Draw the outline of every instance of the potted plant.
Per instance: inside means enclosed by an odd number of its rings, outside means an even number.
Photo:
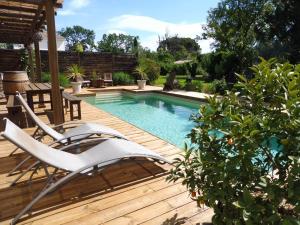
[[[71,84],[73,89],[73,93],[76,94],[81,92],[81,88],[82,82],[84,75],[83,76],[84,71],[80,66],[76,64],[72,64],[67,70],[68,74],[68,78],[72,81],[70,82]]]
[[[91,86],[96,88],[97,87],[97,83],[98,77],[96,70],[93,70],[91,76]]]
[[[139,65],[135,68],[135,72],[138,76],[137,82],[138,86],[139,89],[143,90],[145,88],[148,77],[145,70],[146,70],[144,66]]]

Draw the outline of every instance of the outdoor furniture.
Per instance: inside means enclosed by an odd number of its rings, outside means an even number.
[[[81,174],[88,175],[92,175],[99,172],[103,173],[106,168],[112,165],[125,161],[145,161],[146,159],[150,159],[161,164],[171,163],[158,154],[153,152],[138,144],[130,141],[118,139],[103,139],[101,143],[79,154],[74,154],[56,149],[46,145],[36,140],[14,124],[8,119],[4,118],[5,128],[1,135],[14,144],[31,155],[32,157],[36,159],[36,162],[27,168],[23,173],[27,173],[33,169],[33,175],[39,168],[44,169],[47,178],[46,185],[18,215],[13,219],[11,224],[14,224],[37,203],[40,199],[56,190],[64,184],[74,179]],[[64,171],[66,175],[61,178],[57,175],[59,171]],[[54,168],[52,174],[48,169],[48,165]],[[61,177],[64,173],[60,173]]]
[[[23,97],[18,93],[16,96],[21,104],[22,104],[24,108],[35,123],[36,123],[37,127],[32,136],[34,139],[41,140],[44,136],[48,135],[53,138],[56,142],[62,145],[70,144],[82,141],[82,140],[89,139],[99,138],[99,136],[106,135],[113,137],[128,140],[125,136],[119,132],[111,128],[105,126],[98,123],[78,123],[74,124],[70,123],[62,124],[52,128],[47,125],[41,120],[37,117],[27,104]],[[29,158],[27,157],[22,161],[14,168],[8,173],[11,175],[21,167]],[[57,132],[54,128],[63,128],[60,130],[64,130],[68,129],[66,132],[62,133]],[[13,151],[9,154],[12,155],[18,148]]]
[[[52,87],[50,83],[30,83],[28,84],[27,84],[25,89],[26,93],[27,99],[28,104],[32,111],[34,111],[34,104],[39,104],[50,103],[51,105],[51,109],[53,108],[52,101],[52,96],[51,91]],[[33,101],[33,96],[38,95],[45,95],[43,94],[47,94],[50,96],[50,100],[46,101],[43,97],[42,100],[40,98],[37,102]],[[60,87],[60,88],[61,95],[64,89],[63,87]]]
[[[8,111],[8,115],[12,115],[13,116],[17,115],[22,112],[22,107],[18,101],[18,99],[16,99],[14,95],[10,95],[8,96],[8,100],[6,106],[6,107]]]
[[[78,76],[77,81],[81,82],[81,86],[84,87],[89,87],[91,82],[90,80],[85,80],[81,77],[79,77]]]
[[[16,95],[22,105],[32,119],[36,123],[37,127],[35,132],[34,137],[41,137],[47,135],[51,136],[55,140],[63,143],[70,142],[68,143],[79,141],[87,138],[94,135],[107,135],[118,138],[127,139],[124,135],[117,131],[113,129],[98,123],[78,123],[80,122],[72,123],[67,123],[59,125],[53,128],[68,128],[70,129],[62,134],[58,132],[44,123],[39,117],[37,117],[26,102],[24,98],[19,94]],[[76,125],[76,127],[73,126]]]
[[[69,107],[70,105],[70,118],[72,122],[74,119],[78,119],[81,120],[81,107],[80,102],[81,104],[81,99],[77,97],[66,92],[63,92],[63,97],[65,100],[65,104],[64,106],[66,110],[66,114]],[[74,108],[75,104],[77,107],[77,116],[74,116]]]
[[[104,84],[111,84],[109,85],[113,86],[112,73],[104,73],[103,76],[103,80]]]
[[[8,118],[14,122],[16,124],[21,127],[25,120],[24,118],[24,114],[22,112],[22,107],[19,102],[17,98],[13,95],[9,95],[8,98],[6,106],[8,113]]]

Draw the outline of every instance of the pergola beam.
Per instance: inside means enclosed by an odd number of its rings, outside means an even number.
[[[20,20],[25,19],[29,19],[33,20],[34,18],[34,14],[30,15],[26,14],[10,13],[6,12],[6,13],[1,12],[0,16],[2,17],[17,18]],[[1,6],[0,8],[1,10]]]
[[[41,5],[39,4],[44,4],[49,0],[8,0],[11,2],[23,3],[30,4]],[[57,0],[53,0],[54,3],[53,4],[55,8],[62,8],[62,3],[59,3],[61,2]]]
[[[32,8],[23,7],[19,7],[10,5],[0,5],[1,9],[3,9],[13,11],[19,11],[31,13],[35,13],[36,11],[36,9]]]
[[[56,39],[55,18],[55,14],[54,5],[52,1],[46,1],[46,19],[47,23],[48,45],[48,49],[49,67],[51,75],[52,88],[51,92],[52,96],[53,114],[54,123],[57,125],[62,123],[64,122],[64,118],[62,104],[62,97],[61,95],[59,82],[58,75],[59,71],[58,66],[58,59],[57,48]]]

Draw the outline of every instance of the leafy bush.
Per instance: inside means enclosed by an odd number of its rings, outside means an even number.
[[[198,80],[193,80],[190,82],[186,82],[184,89],[187,91],[201,91],[203,86],[203,82]]]
[[[222,79],[220,80],[214,80],[212,83],[213,87],[214,85],[215,93],[216,93],[223,94],[221,95],[225,94],[225,91],[228,90],[227,84],[225,80],[226,79]]]
[[[278,64],[273,60],[267,61],[263,60],[259,65],[252,67],[255,77],[248,81],[244,76],[240,75],[238,84],[243,92],[239,93],[228,92],[223,98],[212,97],[208,99],[208,104],[202,104],[198,114],[193,117],[196,126],[189,135],[194,147],[184,150],[183,157],[174,160],[175,167],[171,171],[171,175],[167,178],[172,181],[181,179],[191,193],[192,198],[200,204],[205,204],[214,209],[213,224],[299,224],[300,218],[300,124],[300,65]]]
[[[68,78],[65,74],[61,73],[59,73],[59,80],[60,86],[64,87],[68,87],[70,83],[69,79]],[[42,74],[41,81],[44,82],[51,82],[51,76],[49,72],[43,72]]]
[[[209,94],[213,94],[216,93],[216,88],[214,84],[212,83],[203,83],[201,90],[201,92]]]
[[[216,79],[220,80],[220,79],[224,78],[228,81],[233,82],[235,81],[234,69],[236,68],[239,61],[234,54],[228,51],[222,51],[218,52],[208,53],[202,56],[201,60],[201,64],[205,71],[207,71],[208,75],[208,81],[212,81]]]
[[[157,63],[153,60],[145,58],[144,58],[140,60],[139,64],[144,68],[150,82],[151,83],[159,78],[160,72],[160,67],[158,63]]]
[[[134,78],[133,80],[132,76],[127,73],[123,72],[115,72],[117,73],[113,73],[112,79],[113,77],[113,83],[116,85],[129,85],[134,83]]]

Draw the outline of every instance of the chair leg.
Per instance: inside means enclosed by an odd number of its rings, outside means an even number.
[[[54,191],[60,186],[72,179],[80,173],[79,171],[75,171],[75,172],[70,173],[66,176],[61,179],[55,183],[54,183],[41,191],[23,210],[19,212],[19,214],[12,220],[11,224],[14,225],[15,225],[20,218],[27,212],[31,209],[34,204],[36,203],[42,198],[48,194]]]
[[[18,180],[19,180],[28,172],[33,168],[41,162],[38,161],[34,163],[30,166],[16,178],[10,185],[10,186],[14,186]]]
[[[22,161],[14,168],[9,172],[7,176],[10,176],[23,165],[24,165],[25,161],[26,162],[31,158],[33,157],[29,156],[27,157]]]

